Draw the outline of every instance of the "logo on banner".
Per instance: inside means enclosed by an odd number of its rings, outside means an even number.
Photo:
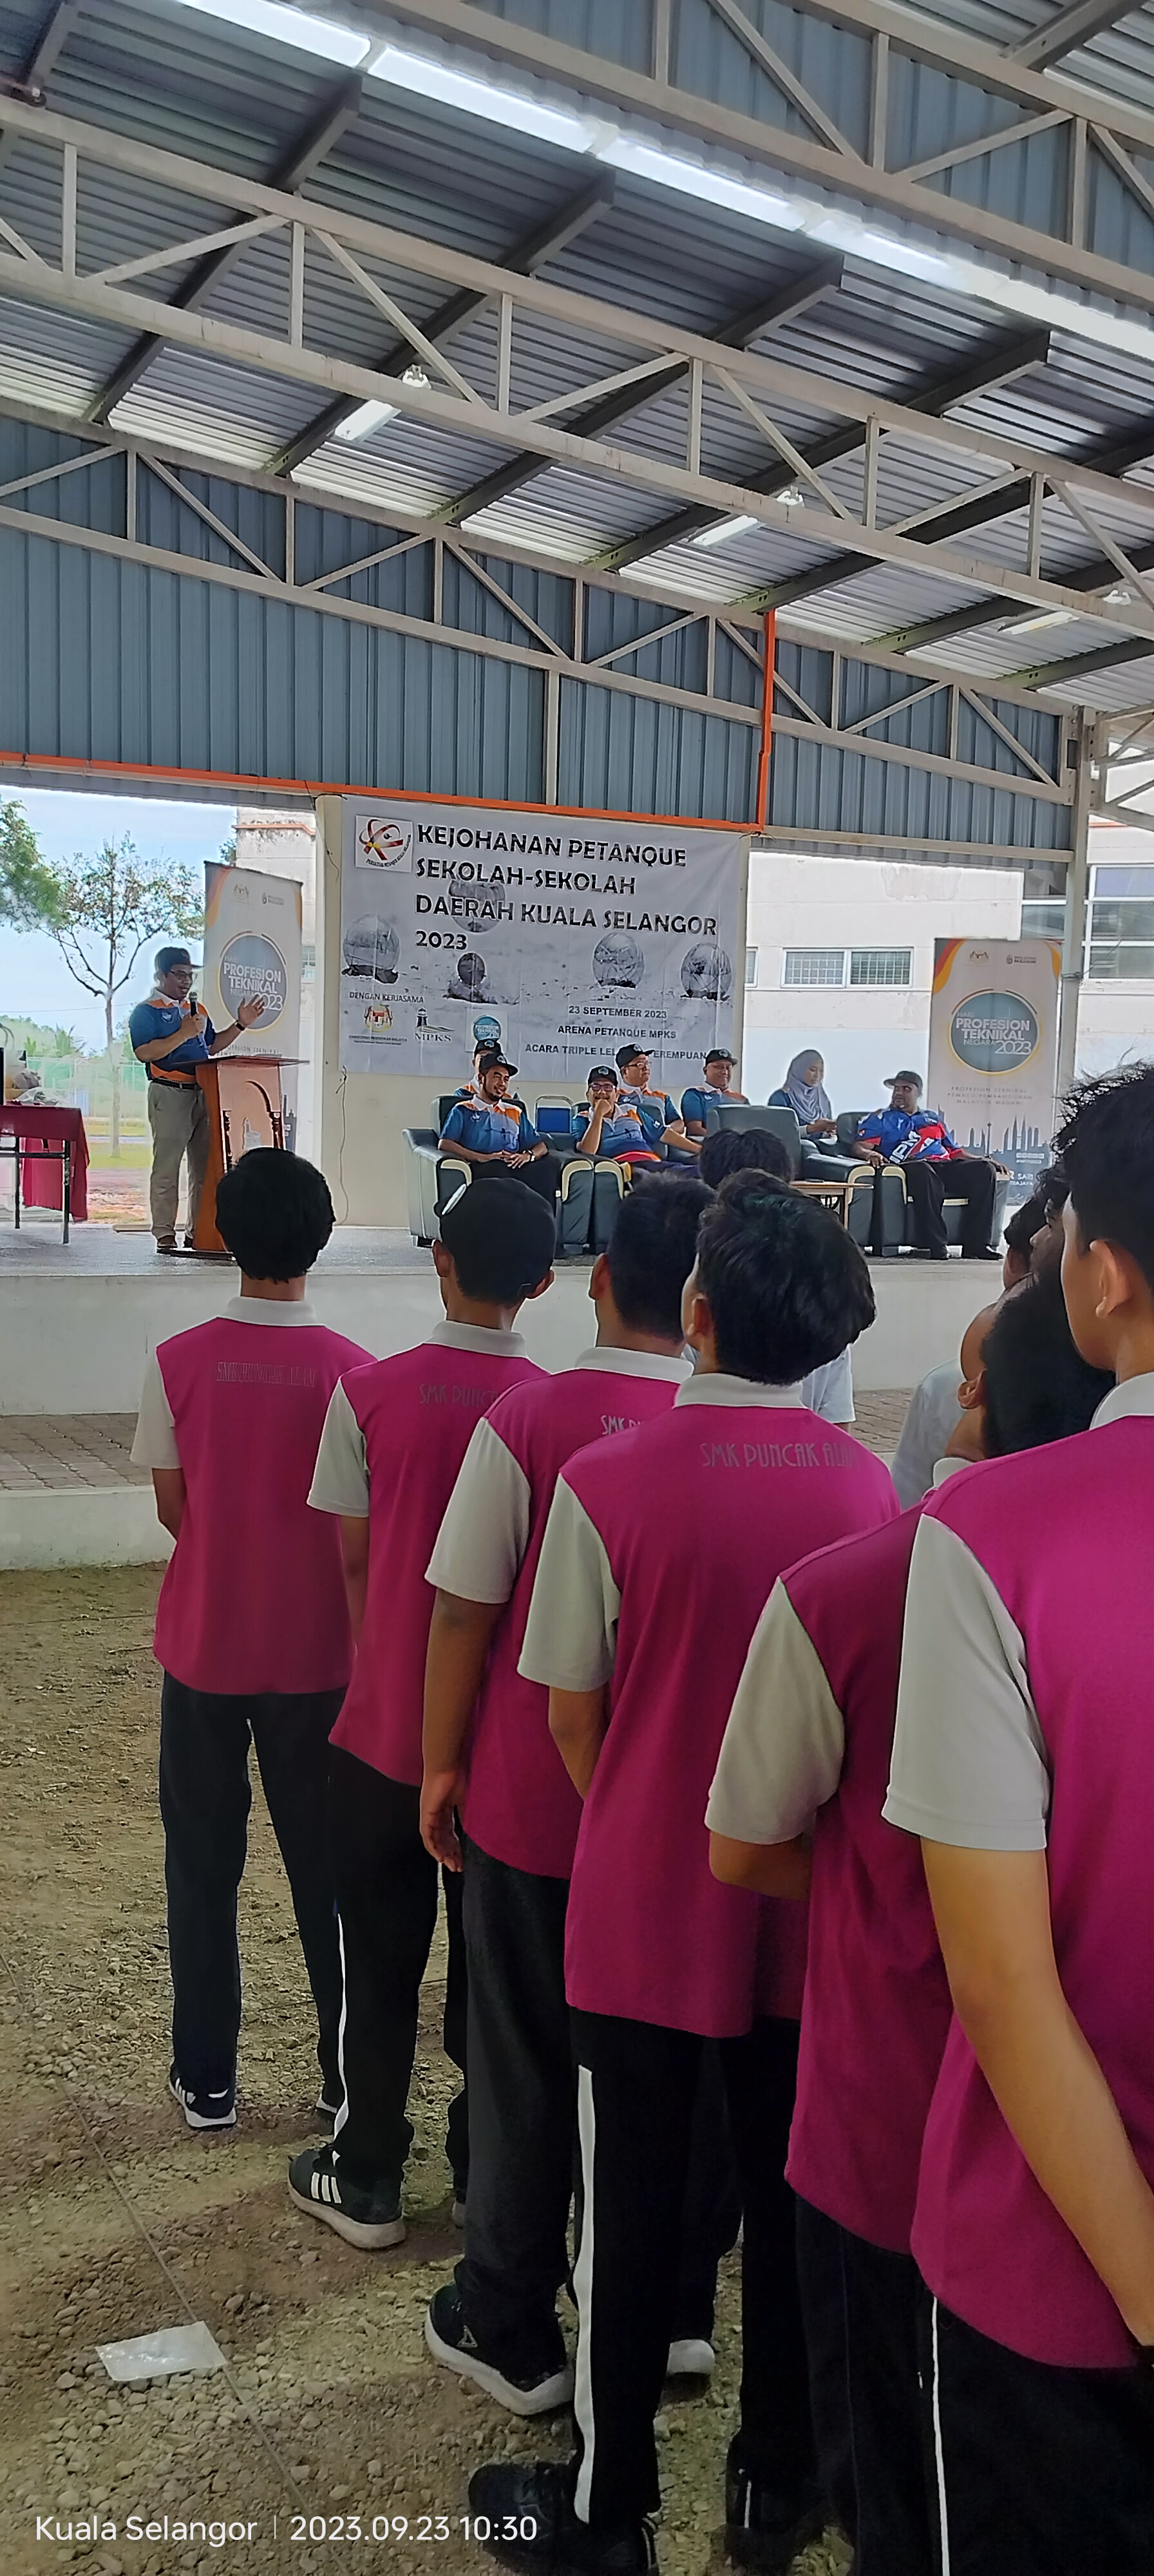
[[[393,818],[369,815],[357,833],[357,865],[404,873],[412,873],[413,825],[411,821],[402,822]]]
[[[990,1075],[1018,1072],[1034,1056],[1040,1041],[1040,1022],[1031,1004],[1019,995],[988,990],[968,997],[956,1006],[950,1021],[949,1036],[952,1052],[970,1071]]]
[[[392,1011],[389,1004],[371,1002],[366,1005],[364,1015],[365,1028],[369,1035],[383,1035],[392,1029]]]
[[[288,974],[285,960],[272,940],[265,934],[244,931],[228,941],[222,952],[219,969],[219,981],[223,1002],[234,1018],[239,1004],[247,998],[259,997],[265,1005],[259,1026],[262,1033],[273,1025],[283,1012],[288,998]]]

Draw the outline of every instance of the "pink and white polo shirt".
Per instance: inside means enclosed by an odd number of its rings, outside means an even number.
[[[185,1486],[184,1514],[158,1602],[154,1652],[165,1670],[191,1688],[218,1695],[299,1694],[341,1689],[350,1677],[352,1650],[338,1533],[307,1510],[309,1485],[329,1401],[343,1373],[367,1362],[363,1349],[320,1324],[308,1303],[236,1297],[222,1316],[163,1343],[148,1364],[133,1455],[138,1464],[182,1470]]]
[[[520,1665],[527,1678],[567,1691],[610,1690],[610,1722],[581,1819],[567,1917],[566,1976],[569,2003],[580,2009],[716,2036],[739,2035],[762,2013],[798,2014],[804,1974],[805,1911],[722,1886],[710,1875],[704,1811],[717,1753],[751,1635],[779,1571],[794,1559],[800,1534],[820,1544],[897,1515],[896,1498],[886,1468],[859,1444],[799,1406],[797,1388],[772,1388],[721,1374],[701,1374],[680,1388],[672,1412],[642,1428],[580,1452],[561,1472],[543,1546]]]
[[[492,1637],[487,1667],[473,1715],[463,1818],[466,1833],[485,1853],[521,1871],[562,1879],[570,1875],[582,1806],[548,1730],[548,1691],[519,1674],[518,1666],[545,1527],[559,1471],[574,1452],[668,1412],[689,1370],[682,1359],[596,1345],[561,1375],[525,1383],[501,1397],[473,1434],[428,1567],[428,1582],[465,1600],[509,1604]]]
[[[333,1394],[309,1498],[316,1512],[369,1519],[369,1558],[365,1615],[350,1685],[331,1741],[394,1780],[418,1786],[421,1780],[424,1672],[434,1596],[424,1578],[430,1552],[476,1423],[500,1394],[543,1373],[527,1357],[521,1335],[471,1325],[442,1323],[421,1346],[351,1372]]]
[[[755,1632],[727,1727],[707,1809],[709,1828],[740,1842],[771,1845],[813,1832],[808,1955],[788,2178],[801,2196],[837,2223],[877,2246],[908,2254],[925,2122],[952,2010],[918,1846],[882,1819],[893,1743],[909,1562],[920,1515],[915,1511],[807,1557],[779,1580]]]
[[[1065,1999],[1105,2077],[1139,2165],[1154,2188],[1154,1654],[1154,1590],[1150,1578],[1154,1485],[1154,1374],[1120,1384],[1103,1402],[1088,1433],[972,1469],[927,1502],[914,1546],[887,1818],[912,1834],[946,1845],[997,1852],[1046,1851],[1055,1959]],[[928,2115],[912,2244],[922,2275],[942,2303],[990,2339],[1036,2360],[1067,2367],[1125,2367],[1134,2350],[1112,2297],[1029,2168],[955,2019]]]

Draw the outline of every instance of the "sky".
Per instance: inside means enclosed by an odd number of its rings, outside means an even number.
[[[220,804],[200,805],[62,791],[3,787],[0,797],[21,803],[46,858],[59,861],[94,852],[107,839],[131,837],[142,859],[157,863],[166,858],[196,866],[216,857],[235,829],[235,809]],[[46,1025],[72,1027],[90,1050],[104,1045],[103,1011],[72,978],[54,941],[43,933],[20,933],[0,927],[0,1018],[18,1016]],[[159,942],[149,941],[118,1004],[119,1019],[151,988],[151,951]]]

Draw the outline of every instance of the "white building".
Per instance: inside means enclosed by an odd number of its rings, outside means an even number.
[[[779,855],[753,848],[750,864],[743,1089],[762,1101],[781,1082],[790,1057],[811,1045],[825,1058],[827,1087],[836,1109],[878,1104],[887,1078],[904,1066],[926,1074],[935,941],[946,937],[1015,939],[1022,934],[1062,936],[1062,898],[1023,900],[1024,876],[1016,871]],[[1128,1057],[1154,1054],[1154,833],[1103,823],[1092,825],[1087,957],[1079,1020],[1078,1070],[1094,1073]]]

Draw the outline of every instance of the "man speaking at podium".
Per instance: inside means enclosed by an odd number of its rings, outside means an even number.
[[[128,1031],[135,1056],[146,1065],[148,1110],[153,1147],[150,1186],[151,1223],[158,1253],[171,1255],[177,1252],[176,1225],[181,1161],[188,1156],[188,1214],[185,1247],[191,1248],[209,1149],[209,1124],[205,1095],[197,1080],[196,1067],[224,1050],[262,1015],[265,1003],[255,996],[239,1003],[236,1020],[219,1033],[192,992],[193,966],[187,947],[168,946],[159,950],[154,961],[155,985],[149,998],[132,1009]]]

